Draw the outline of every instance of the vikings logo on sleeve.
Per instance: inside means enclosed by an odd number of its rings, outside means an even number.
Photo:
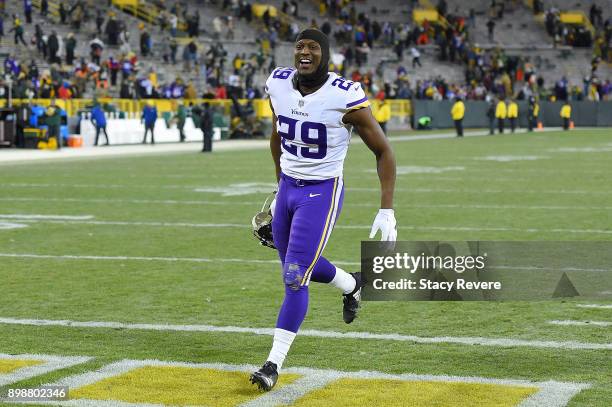
[[[341,176],[351,134],[351,127],[342,122],[343,115],[354,110],[369,106],[369,102],[360,84],[345,79],[331,72],[326,83],[314,93],[303,96],[293,86],[292,79],[296,72],[294,68],[285,68],[281,67],[274,70],[266,82],[266,91],[270,96],[273,108],[277,118],[276,128],[281,138],[281,168],[284,173],[295,178],[309,180],[323,180]]]

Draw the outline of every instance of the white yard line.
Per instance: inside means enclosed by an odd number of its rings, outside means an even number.
[[[258,201],[214,200],[166,200],[144,199],[124,199],[102,198],[49,198],[27,197],[0,197],[0,201],[13,202],[55,202],[88,203],[152,204],[161,205],[208,205],[225,206],[229,205],[234,206],[258,206],[262,203]],[[394,207],[421,209],[433,208],[464,209],[493,209],[506,210],[510,209],[529,210],[602,210],[607,211],[612,210],[612,206],[549,205],[505,205],[483,204],[408,204],[396,203]],[[349,202],[345,201],[344,207],[370,207],[375,208],[379,207],[379,203]]]
[[[33,214],[0,214],[0,219],[19,220],[32,220],[36,221],[53,220],[63,221],[61,220],[72,221],[80,221],[89,220],[94,218],[94,216],[90,215],[75,216],[63,215],[55,215]]]
[[[81,224],[107,226],[140,226],[161,227],[184,228],[251,228],[252,226],[248,224],[232,223],[201,223],[179,222],[160,222],[138,221],[120,221],[86,220],[33,220],[25,219],[20,221],[24,223],[41,223],[64,224]],[[438,231],[475,231],[480,232],[484,231],[495,232],[549,233],[570,234],[593,234],[612,235],[612,230],[606,229],[580,229],[558,228],[549,229],[543,228],[490,227],[466,226],[420,226],[400,225],[399,230]],[[333,229],[364,230],[371,230],[371,225],[336,225]]]
[[[282,373],[297,374],[303,376],[294,382],[273,390],[245,403],[240,407],[249,407],[291,405],[306,394],[324,387],[331,382],[342,378],[355,379],[369,379],[450,383],[488,384],[500,386],[529,387],[539,389],[536,393],[525,400],[519,407],[558,407],[565,406],[569,400],[581,391],[590,387],[589,383],[562,382],[550,381],[542,382],[508,379],[497,379],[469,376],[427,375],[406,373],[402,374],[391,374],[374,371],[360,371],[356,372],[298,367],[284,368]],[[259,367],[252,365],[233,365],[218,363],[193,363],[152,360],[123,360],[103,367],[95,372],[89,372],[68,377],[46,385],[53,386],[67,386],[74,389],[93,384],[105,379],[118,376],[139,368],[150,366],[177,367],[200,369],[210,369],[233,372],[251,373]],[[107,400],[103,401],[74,399],[67,402],[52,402],[44,404],[64,405],[76,407],[96,406],[103,407],[150,407],[151,404],[118,402]]]
[[[171,153],[197,153],[201,151],[201,143],[195,142],[191,143],[159,143],[155,145],[124,145],[104,147],[64,148],[60,150],[38,150],[16,149],[4,150],[0,156],[0,164],[30,164],[34,162],[77,160],[87,159],[112,158],[124,156],[136,156],[163,155]],[[226,140],[214,143],[214,151],[234,151],[260,149],[269,149],[269,140]],[[446,139],[456,138],[454,133],[428,133],[428,134],[405,136],[396,136],[389,138],[393,142],[399,142],[429,140]],[[469,137],[484,136],[489,133],[482,131],[474,131],[464,134]],[[358,137],[353,137],[351,144],[361,144],[362,140]]]
[[[131,184],[88,184],[36,183],[0,183],[0,190],[5,187],[16,188],[51,188],[58,189],[67,188],[100,189],[98,190],[115,189],[152,189],[156,190],[165,189],[175,190],[180,189],[203,193],[220,194],[217,190],[226,187],[215,187],[215,190],[205,191],[211,189],[200,185],[165,185]],[[578,190],[574,189],[562,190],[539,190],[517,189],[497,189],[479,188],[478,193],[497,194],[536,194],[540,195],[544,194],[579,195],[612,195],[612,190]],[[473,193],[472,188],[468,187],[464,188],[400,188],[395,188],[395,192],[422,193],[426,194],[433,193]],[[380,192],[380,187],[345,187],[346,192]],[[250,195],[262,195],[262,193],[254,192]]]
[[[0,374],[0,386],[4,386],[57,370],[83,363],[92,359],[89,357],[70,357],[36,354],[20,354],[12,355],[0,353],[0,360],[4,359],[19,360],[35,360],[44,362],[38,365],[23,367],[7,374]]]
[[[280,260],[275,260],[243,258],[202,258],[146,256],[110,256],[88,255],[56,255],[42,254],[20,253],[0,253],[0,258],[19,258],[42,259],[69,260],[115,261],[143,261],[176,262],[201,263],[224,263],[265,264],[280,264]],[[577,268],[573,267],[557,268],[552,268],[528,266],[508,266],[500,265],[490,267],[490,269],[539,271],[578,272],[609,272],[609,269],[591,268]],[[361,262],[334,260],[334,264],[348,266],[360,266]],[[612,306],[598,306],[594,305],[588,306],[577,305],[578,307],[593,308],[612,308]]]
[[[576,306],[580,308],[602,309],[612,309],[612,304],[605,305],[597,304],[577,304]]]
[[[19,258],[42,259],[69,260],[115,261],[148,261],[171,262],[206,263],[219,263],[270,264],[280,264],[279,260],[254,259],[240,258],[197,258],[175,257],[157,257],[135,256],[104,256],[82,255],[52,255],[19,253],[0,253],[0,258]],[[361,262],[339,261],[334,261],[334,264],[349,266],[360,266]]]
[[[608,321],[593,321],[589,320],[585,321],[571,320],[552,320],[547,322],[552,325],[571,326],[580,326],[603,327],[607,327],[612,326],[612,322]]]
[[[300,336],[322,338],[347,339],[384,340],[398,342],[410,342],[426,344],[437,344],[444,343],[471,346],[475,345],[497,347],[522,347],[581,350],[612,350],[612,343],[590,343],[571,341],[528,340],[508,338],[462,337],[445,336],[441,337],[423,337],[391,333],[387,334],[366,332],[344,332],[313,330],[300,330]],[[131,323],[96,321],[51,320],[35,319],[0,318],[0,324],[35,326],[56,326],[82,328],[102,328],[162,331],[197,332],[212,332],[265,335],[273,336],[274,328],[262,328],[227,326],[201,325],[184,325]]]

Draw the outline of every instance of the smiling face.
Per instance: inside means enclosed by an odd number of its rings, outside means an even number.
[[[312,74],[317,70],[322,58],[322,50],[320,45],[316,41],[308,39],[301,39],[295,44],[294,53],[294,62],[299,74],[304,75]]]

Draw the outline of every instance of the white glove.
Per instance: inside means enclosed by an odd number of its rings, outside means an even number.
[[[390,241],[395,242],[397,238],[396,222],[393,209],[380,209],[374,221],[370,234],[369,238],[374,238],[379,229],[381,232],[381,241]]]

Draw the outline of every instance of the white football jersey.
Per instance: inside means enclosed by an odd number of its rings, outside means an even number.
[[[303,96],[293,85],[293,78],[297,71],[293,68],[280,67],[275,69],[266,81],[266,91],[269,95],[277,120],[276,126],[281,139],[281,169],[284,174],[298,179],[313,180],[323,180],[342,176],[343,166],[351,136],[352,126],[343,123],[342,118],[349,111],[369,106],[369,101],[360,84],[345,79],[330,71],[327,82],[314,93]]]

